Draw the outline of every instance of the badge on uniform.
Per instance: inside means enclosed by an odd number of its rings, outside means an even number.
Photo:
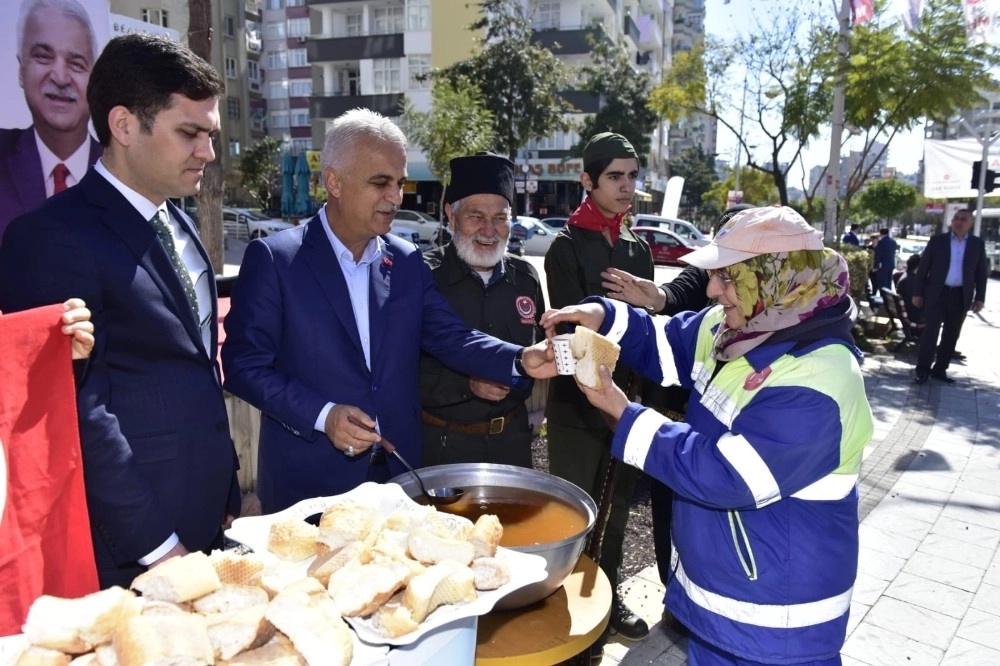
[[[771,373],[771,368],[768,366],[758,372],[753,372],[748,375],[743,386],[744,390],[751,391],[758,389]]]
[[[518,314],[521,318],[521,324],[534,325],[535,321],[536,308],[535,303],[531,297],[527,296],[518,296],[515,302],[515,306]]]

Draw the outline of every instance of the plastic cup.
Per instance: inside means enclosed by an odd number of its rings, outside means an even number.
[[[553,345],[555,356],[556,369],[559,375],[575,375],[576,360],[572,354],[570,342],[573,336],[572,334],[561,334],[553,337]]]

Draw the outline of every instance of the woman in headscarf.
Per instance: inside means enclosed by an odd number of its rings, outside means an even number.
[[[691,631],[689,659],[692,664],[840,664],[858,558],[858,472],[873,426],[851,330],[855,310],[848,293],[848,273],[844,258],[823,246],[822,236],[789,207],[767,207],[740,212],[720,230],[713,242],[682,259],[709,272],[708,295],[718,303],[699,312],[684,312],[672,317],[655,317],[619,302],[598,298],[542,316],[544,326],[570,321],[597,330],[622,345],[621,361],[664,385],[679,383],[692,391],[684,423],[673,422],[651,409],[630,402],[602,370],[603,392],[582,388],[590,402],[617,421],[611,454],[669,485],[675,492],[672,533],[674,552],[666,600],[668,610]]]

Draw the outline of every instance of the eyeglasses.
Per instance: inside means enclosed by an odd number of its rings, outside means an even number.
[[[707,272],[710,281],[714,278],[718,278],[725,288],[733,283],[733,278],[729,275],[722,271],[709,269]]]

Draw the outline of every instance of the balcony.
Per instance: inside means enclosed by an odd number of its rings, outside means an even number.
[[[590,40],[608,39],[602,28],[594,27],[586,27],[575,29],[558,29],[535,31],[532,35],[531,39],[533,43],[549,50],[558,56],[586,54],[591,52]]]
[[[308,61],[313,64],[325,62],[382,58],[400,58],[404,56],[404,37],[402,33],[353,37],[311,38],[306,44]]]
[[[636,47],[639,46],[641,39],[639,28],[630,13],[624,16],[624,32],[633,42]]]
[[[332,5],[357,4],[357,0],[306,0],[305,5],[309,7],[318,7]]]
[[[248,75],[248,91],[253,92],[260,93],[261,91],[262,83],[259,76],[255,77]]]
[[[596,114],[603,105],[604,101],[602,97],[585,91],[577,90],[567,90],[559,93],[560,97],[572,107],[569,113]]]
[[[387,94],[365,95],[346,95],[314,96],[309,99],[309,114],[312,119],[332,119],[353,108],[360,107],[368,108],[388,117],[396,117],[400,115],[400,104],[404,97],[403,93],[391,93]]]
[[[246,34],[246,49],[249,53],[260,54],[262,46],[262,41],[258,33],[252,33],[248,31]]]
[[[250,15],[259,16],[260,12],[261,0],[244,0],[244,8],[245,14]]]

